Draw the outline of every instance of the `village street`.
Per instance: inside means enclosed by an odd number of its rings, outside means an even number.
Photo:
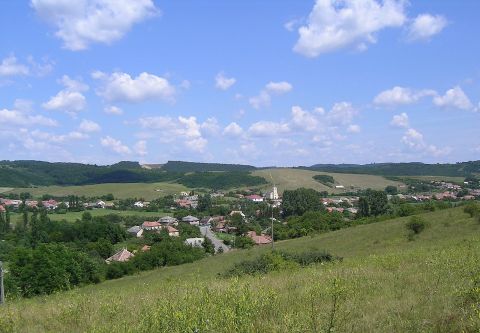
[[[220,247],[223,249],[223,252],[227,252],[231,249],[226,245],[221,240],[217,238],[213,232],[211,230],[209,226],[200,226],[200,230],[202,235],[210,239],[214,245],[214,246],[217,252]]]

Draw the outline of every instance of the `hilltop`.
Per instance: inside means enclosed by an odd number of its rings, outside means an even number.
[[[269,251],[269,246],[217,255],[191,264],[165,268],[49,296],[15,301],[0,309],[0,326],[3,331],[25,331],[32,332],[55,331],[70,332],[93,331],[101,332],[154,331],[184,332],[198,330],[202,332],[272,332],[283,331],[294,332],[335,330],[339,331],[398,332],[416,331],[429,332],[476,331],[479,327],[477,306],[480,299],[474,283],[480,283],[480,224],[462,211],[461,207],[421,215],[428,223],[427,229],[412,240],[407,238],[405,224],[410,218],[400,218],[277,243],[277,250],[302,251],[309,249],[321,249],[342,257],[342,261],[300,269],[288,269],[256,277],[222,278],[217,275],[245,258],[254,258]]]

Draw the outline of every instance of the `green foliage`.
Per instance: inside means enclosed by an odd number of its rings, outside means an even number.
[[[299,217],[294,216],[289,218],[286,224],[277,224],[274,228],[274,237],[279,240],[300,237],[316,233],[337,230],[345,227],[349,225],[347,221],[345,221],[342,215],[338,213],[317,212],[309,211]]]
[[[197,210],[201,212],[204,212],[210,210],[212,207],[212,200],[210,194],[206,194],[204,195],[200,195],[198,199],[198,205]]]
[[[386,187],[385,190],[386,193],[392,195],[396,195],[398,192],[398,190],[396,186],[395,186],[390,185]]]
[[[248,186],[255,186],[262,185],[267,183],[264,178],[257,176],[253,176],[246,172],[200,172],[198,173],[188,174],[178,179],[179,183],[191,188],[207,188],[216,190]]]
[[[301,188],[294,190],[288,190],[284,191],[282,204],[283,210],[285,216],[298,215],[302,215],[308,211],[319,211],[323,209],[323,205],[321,203],[321,198],[319,192],[312,189]]]
[[[249,237],[243,236],[238,236],[234,238],[234,244],[233,244],[235,248],[247,249],[252,248],[255,244],[253,240]]]
[[[317,181],[327,186],[331,187],[335,182],[334,178],[332,176],[328,175],[316,175],[312,177]]]
[[[225,277],[229,277],[247,275],[267,274],[268,272],[291,269],[316,263],[329,262],[335,259],[332,255],[322,251],[306,252],[299,254],[292,254],[285,252],[272,251],[266,253],[255,259],[242,261],[226,271],[223,275]]]
[[[470,217],[472,217],[480,215],[480,206],[478,203],[474,202],[469,202],[464,208],[464,212],[470,215]]]
[[[416,235],[419,234],[424,231],[427,226],[427,225],[426,221],[422,218],[418,216],[412,216],[409,221],[405,224],[406,228],[411,232]]]
[[[96,283],[100,281],[100,272],[97,264],[93,261],[84,253],[72,250],[62,245],[54,244],[50,245],[41,245],[36,249],[30,249],[18,248],[12,254],[9,261],[9,276],[12,280],[12,287],[14,293],[18,291],[22,296],[29,297],[36,295],[49,294],[58,291],[71,289],[74,286],[91,283]]]
[[[358,217],[379,216],[387,213],[388,205],[388,200],[386,192],[369,189],[367,189],[364,196],[360,197],[359,202],[359,210]]]

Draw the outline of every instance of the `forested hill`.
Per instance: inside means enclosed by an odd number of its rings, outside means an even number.
[[[26,187],[34,185],[38,186],[57,185],[79,185],[105,183],[148,182],[173,180],[179,178],[181,174],[159,170],[147,170],[141,167],[138,162],[130,162],[126,161],[108,166],[103,166],[75,163],[54,163],[38,161],[0,161],[0,186],[9,187]]]
[[[212,163],[199,163],[195,162],[173,161],[169,161],[161,167],[161,169],[167,171],[187,173],[188,172],[200,172],[223,171],[227,172],[234,171],[251,171],[256,170],[256,167],[249,165],[232,164]]]
[[[427,175],[432,176],[467,176],[480,173],[480,161],[471,161],[452,164],[426,164],[417,162],[407,163],[378,163],[362,165],[348,164],[317,164],[310,167],[301,167],[301,168],[318,171],[338,173],[361,174],[366,174],[388,176],[423,176]]]

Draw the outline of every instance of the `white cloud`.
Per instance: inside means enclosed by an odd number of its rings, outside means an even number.
[[[316,129],[318,125],[318,120],[311,114],[307,111],[302,110],[302,108],[298,106],[293,106],[291,110],[292,119],[292,123],[295,127],[306,130],[307,131],[312,131]]]
[[[349,125],[347,129],[347,132],[352,133],[360,133],[361,129],[359,125],[353,124],[351,125]]]
[[[285,81],[279,82],[271,82],[267,83],[264,89],[256,96],[249,98],[249,102],[253,108],[258,109],[269,106],[271,102],[271,95],[279,95],[284,94],[289,92],[294,88],[291,84]]]
[[[134,150],[137,155],[141,156],[145,156],[148,154],[147,147],[147,143],[145,140],[141,140],[137,142],[136,143],[134,146]]]
[[[123,110],[120,108],[116,106],[108,106],[104,108],[104,112],[108,114],[117,115],[121,115],[123,114]]]
[[[475,108],[472,103],[468,97],[460,87],[457,86],[451,89],[450,89],[442,96],[438,96],[434,97],[433,102],[436,106],[447,108],[455,108],[463,110],[471,110]]]
[[[401,140],[407,147],[416,152],[425,154],[437,157],[447,155],[452,151],[449,147],[439,148],[434,145],[430,145],[425,142],[423,134],[412,128],[408,128]]]
[[[99,132],[101,129],[100,125],[95,122],[89,120],[85,120],[85,119],[80,123],[79,128],[80,131],[89,133],[94,132]]]
[[[217,135],[220,131],[220,127],[216,118],[212,117],[211,117],[201,124],[201,131],[208,135],[213,136]]]
[[[39,115],[33,115],[27,114],[23,112],[15,110],[1,109],[0,112],[0,125],[32,126],[34,125],[47,126],[53,127],[58,125],[56,120]]]
[[[226,73],[221,72],[217,74],[215,78],[215,85],[218,89],[225,90],[229,89],[232,86],[236,83],[236,79],[232,77],[230,78],[226,77],[225,74]]]
[[[28,75],[29,73],[29,68],[25,65],[18,63],[17,58],[13,55],[11,55],[1,61],[0,66],[0,76],[7,76]]]
[[[223,135],[231,137],[238,137],[242,135],[243,134],[243,130],[242,127],[235,122],[231,122],[230,124],[225,127],[223,131]]]
[[[394,115],[390,124],[395,127],[404,128],[408,128],[409,126],[409,119],[407,114],[406,113],[402,113],[398,115]]]
[[[405,105],[412,104],[416,102],[421,98],[427,96],[432,96],[437,95],[435,91],[426,89],[422,90],[411,90],[413,89],[397,86],[396,86],[391,89],[387,90],[380,93],[375,97],[373,102],[377,105],[390,106]]]
[[[248,132],[253,136],[263,137],[264,136],[273,136],[286,133],[290,131],[288,124],[283,123],[279,123],[268,121],[260,121],[252,124],[249,128]]]
[[[120,140],[117,140],[109,136],[105,136],[107,137],[101,138],[100,142],[102,146],[111,150],[119,154],[126,155],[130,154],[131,152],[130,148],[122,143]]]
[[[269,82],[265,87],[266,91],[270,93],[277,94],[283,94],[289,92],[293,89],[293,86],[289,83],[285,81],[280,81],[282,82]]]
[[[120,39],[131,29],[133,25],[142,21],[154,15],[158,12],[152,0],[83,0],[79,1],[59,0],[31,0],[31,5],[36,12],[41,18],[55,26],[56,30],[55,35],[63,41],[65,48],[75,51],[86,49],[93,43],[97,43],[110,44],[115,41]]]
[[[422,14],[416,17],[409,28],[408,33],[408,39],[412,41],[419,40],[428,40],[433,36],[439,33],[446,27],[448,23],[446,18],[440,15]]]
[[[33,103],[31,100],[19,99],[15,99],[14,104],[14,109],[23,112],[29,112],[33,111]]]
[[[91,75],[94,79],[98,79],[102,81],[103,85],[98,91],[98,94],[110,102],[115,101],[134,102],[140,102],[151,99],[159,99],[170,102],[174,101],[176,90],[174,86],[172,86],[166,78],[161,77],[144,72],[139,75],[135,78],[132,78],[128,73],[116,72],[109,75],[101,72],[95,72]]]
[[[181,142],[186,148],[196,152],[203,152],[208,142],[202,135],[202,125],[198,123],[196,117],[183,117],[181,116],[175,119],[170,117],[159,116],[155,117],[147,117],[138,119],[141,127],[152,130],[157,130],[157,133],[149,133],[160,138],[160,142],[164,143]]]
[[[354,117],[358,114],[358,110],[353,107],[351,103],[347,102],[338,102],[340,103],[335,103],[330,111],[327,115],[327,117],[332,123],[337,124],[347,125],[351,123]]]
[[[89,87],[81,82],[71,79],[65,74],[59,82],[66,87],[59,92],[48,101],[42,104],[42,107],[48,110],[59,110],[64,111],[68,113],[74,114],[81,111],[85,108],[86,104],[86,98],[81,92],[85,91],[89,89]]]
[[[376,43],[376,33],[383,29],[391,27],[400,27],[405,23],[406,17],[404,12],[406,1],[400,0],[386,0],[380,3],[375,0],[345,0],[341,1],[325,0],[317,0],[312,11],[309,16],[307,24],[299,28],[299,38],[293,50],[308,57],[315,57],[323,53],[331,52],[341,48],[352,46],[362,49],[367,48],[367,44]]]
[[[33,138],[48,142],[49,143],[60,144],[65,143],[69,141],[75,140],[79,140],[88,139],[89,137],[87,134],[76,131],[68,132],[70,133],[60,135],[56,135],[51,133],[35,130],[30,133]]]

